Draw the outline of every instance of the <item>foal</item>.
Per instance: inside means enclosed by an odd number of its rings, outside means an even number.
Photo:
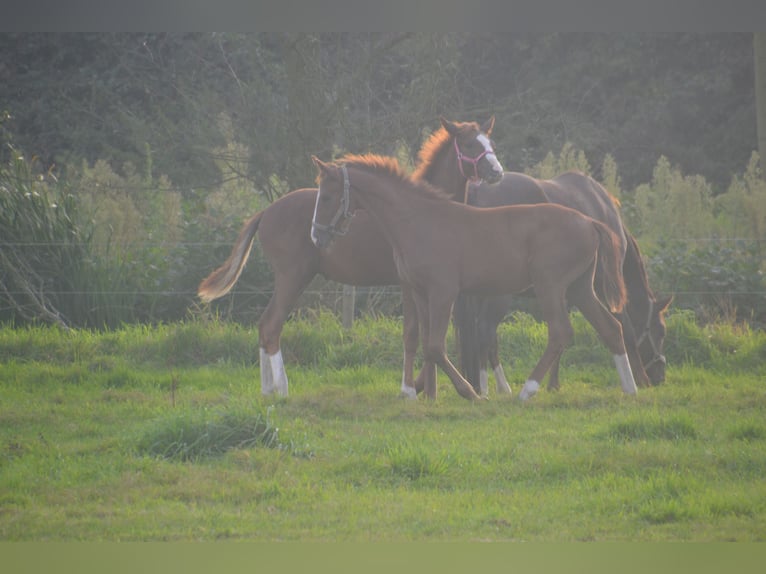
[[[469,399],[480,398],[448,359],[445,350],[445,339],[453,303],[460,292],[487,295],[518,293],[532,287],[541,305],[548,328],[548,345],[521,391],[520,398],[526,400],[537,392],[541,380],[572,338],[573,332],[568,313],[567,300],[577,306],[613,354],[624,393],[635,394],[636,390],[619,323],[595,295],[593,285],[596,262],[603,264],[603,288],[607,302],[615,312],[624,306],[626,298],[625,287],[618,261],[617,238],[606,226],[571,209],[555,205],[540,205],[481,209],[450,201],[438,189],[407,177],[392,158],[369,155],[346,157],[336,164],[327,164],[313,157],[318,170],[319,190],[313,218],[315,230],[352,215],[355,209],[362,208],[376,221],[393,248],[395,265],[402,285],[412,292],[421,324],[421,340],[424,353],[425,395],[433,400],[436,396],[435,364],[446,373],[460,395]]]

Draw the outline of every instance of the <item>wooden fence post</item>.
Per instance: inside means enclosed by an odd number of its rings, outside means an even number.
[[[342,309],[342,326],[346,329],[350,329],[353,325],[355,306],[355,286],[351,285],[347,285],[343,284]]]

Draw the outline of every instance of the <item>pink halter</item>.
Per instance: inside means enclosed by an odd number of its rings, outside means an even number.
[[[457,156],[458,164],[461,175],[468,180],[480,179],[478,172],[478,163],[483,157],[489,153],[489,150],[482,151],[477,157],[473,158],[464,155],[460,150],[456,139],[454,139],[454,145]],[[474,175],[470,177],[466,176],[463,169],[463,161],[466,161],[472,164],[474,169]]]

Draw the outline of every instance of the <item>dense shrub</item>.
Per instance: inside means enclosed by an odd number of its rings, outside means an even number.
[[[40,320],[66,326],[71,322],[83,306],[76,294],[83,287],[82,278],[88,274],[88,247],[90,235],[77,224],[77,202],[65,186],[61,186],[52,174],[36,171],[35,161],[26,158],[15,149],[9,163],[0,167],[0,320],[34,321]]]
[[[675,305],[694,309],[702,319],[718,319],[747,320],[758,325],[766,325],[766,278],[763,271],[763,254],[759,242],[742,240],[734,241],[718,241],[714,239],[689,247],[688,243],[682,242],[659,243],[653,256],[648,259],[652,285],[663,292],[676,293]]]
[[[166,177],[152,174],[152,154],[148,146],[142,169],[126,163],[119,171],[103,160],[67,169],[59,179],[16,153],[11,162],[0,167],[0,240],[3,246],[0,264],[2,283],[0,320],[20,323],[39,321],[86,327],[113,327],[122,323],[176,321],[190,314],[235,320],[251,326],[256,323],[273,292],[273,277],[256,241],[246,269],[231,294],[207,307],[200,307],[195,292],[200,281],[227,258],[244,219],[269,205],[265,197],[242,174],[251,158],[248,147],[234,140],[230,121],[223,115],[219,123],[226,145],[213,149],[221,179],[216,189],[186,191],[183,196]],[[631,191],[623,189],[615,161],[607,156],[601,168],[601,180],[619,200],[625,224],[638,239],[655,293],[675,293],[675,308],[693,309],[701,321],[718,320],[748,321],[755,326],[766,325],[766,253],[766,182],[762,179],[757,152],[753,154],[743,174],[735,174],[727,191],[716,195],[702,176],[685,176],[664,157],[659,158],[651,181]],[[400,290],[392,286],[357,290],[357,314],[400,315]],[[557,154],[550,153],[528,172],[539,177],[551,177],[569,169],[591,172],[586,156],[569,143]],[[303,308],[340,310],[341,286],[317,277],[297,304]],[[534,299],[518,299],[513,309],[535,313]],[[275,177],[270,188],[288,192],[286,186]]]

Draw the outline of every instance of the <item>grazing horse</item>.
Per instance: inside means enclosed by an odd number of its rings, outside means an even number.
[[[197,293],[203,301],[210,301],[225,295],[236,283],[247,261],[257,232],[262,251],[274,274],[274,292],[258,323],[262,393],[288,395],[288,384],[280,344],[283,325],[300,295],[317,273],[337,282],[359,286],[388,285],[399,284],[392,249],[378,225],[367,213],[360,210],[352,221],[340,215],[323,228],[311,223],[318,197],[317,188],[295,190],[285,195],[246,221],[226,262],[201,282]],[[452,122],[442,119],[441,126],[424,144],[419,153],[419,161],[413,176],[439,187],[450,198],[463,203],[467,179],[476,177],[496,182],[504,172],[495,155],[488,137],[494,124],[494,117],[481,126],[473,122]],[[418,325],[414,303],[408,293],[403,290],[404,360],[401,392],[408,397],[416,396],[412,373],[418,342]],[[331,249],[320,249],[316,244],[316,235],[322,233],[338,237]]]
[[[618,258],[619,244],[616,236],[607,226],[569,208],[551,204],[482,209],[452,201],[439,189],[406,176],[393,159],[372,155],[346,157],[336,164],[326,164],[313,157],[318,170],[319,191],[313,220],[319,230],[317,240],[324,245],[330,244],[334,237],[321,231],[331,220],[340,225],[358,209],[362,209],[374,219],[392,246],[398,275],[403,286],[413,294],[420,323],[424,362],[424,393],[427,398],[436,399],[435,365],[448,375],[460,396],[470,399],[480,398],[446,356],[445,339],[453,304],[460,292],[482,295],[516,294],[533,287],[548,327],[548,345],[521,391],[520,398],[526,400],[538,391],[541,380],[572,338],[573,332],[568,313],[567,302],[577,305],[613,354],[624,393],[635,394],[636,388],[619,323],[595,295],[593,283],[597,261],[602,266],[601,281],[606,301],[615,312],[625,304],[626,293]]]
[[[665,359],[662,353],[665,334],[664,312],[672,301],[671,297],[657,299],[648,285],[647,275],[635,240],[625,228],[619,213],[617,200],[602,186],[591,177],[577,172],[568,172],[550,180],[541,180],[516,172],[506,172],[501,180],[495,184],[469,183],[465,202],[480,207],[492,207],[511,205],[554,203],[575,209],[607,225],[620,239],[620,261],[628,293],[628,299],[624,312],[614,314],[622,326],[625,343],[634,377],[639,386],[663,382],[665,375]],[[487,361],[494,374],[498,393],[509,393],[510,389],[498,358],[497,328],[510,308],[512,298],[508,296],[485,298],[461,296],[455,306],[455,324],[461,351],[461,366],[464,375],[480,393],[486,394],[488,385]],[[549,378],[549,389],[558,388],[559,359],[552,366]],[[602,270],[597,266],[596,290],[600,297],[598,276]]]

